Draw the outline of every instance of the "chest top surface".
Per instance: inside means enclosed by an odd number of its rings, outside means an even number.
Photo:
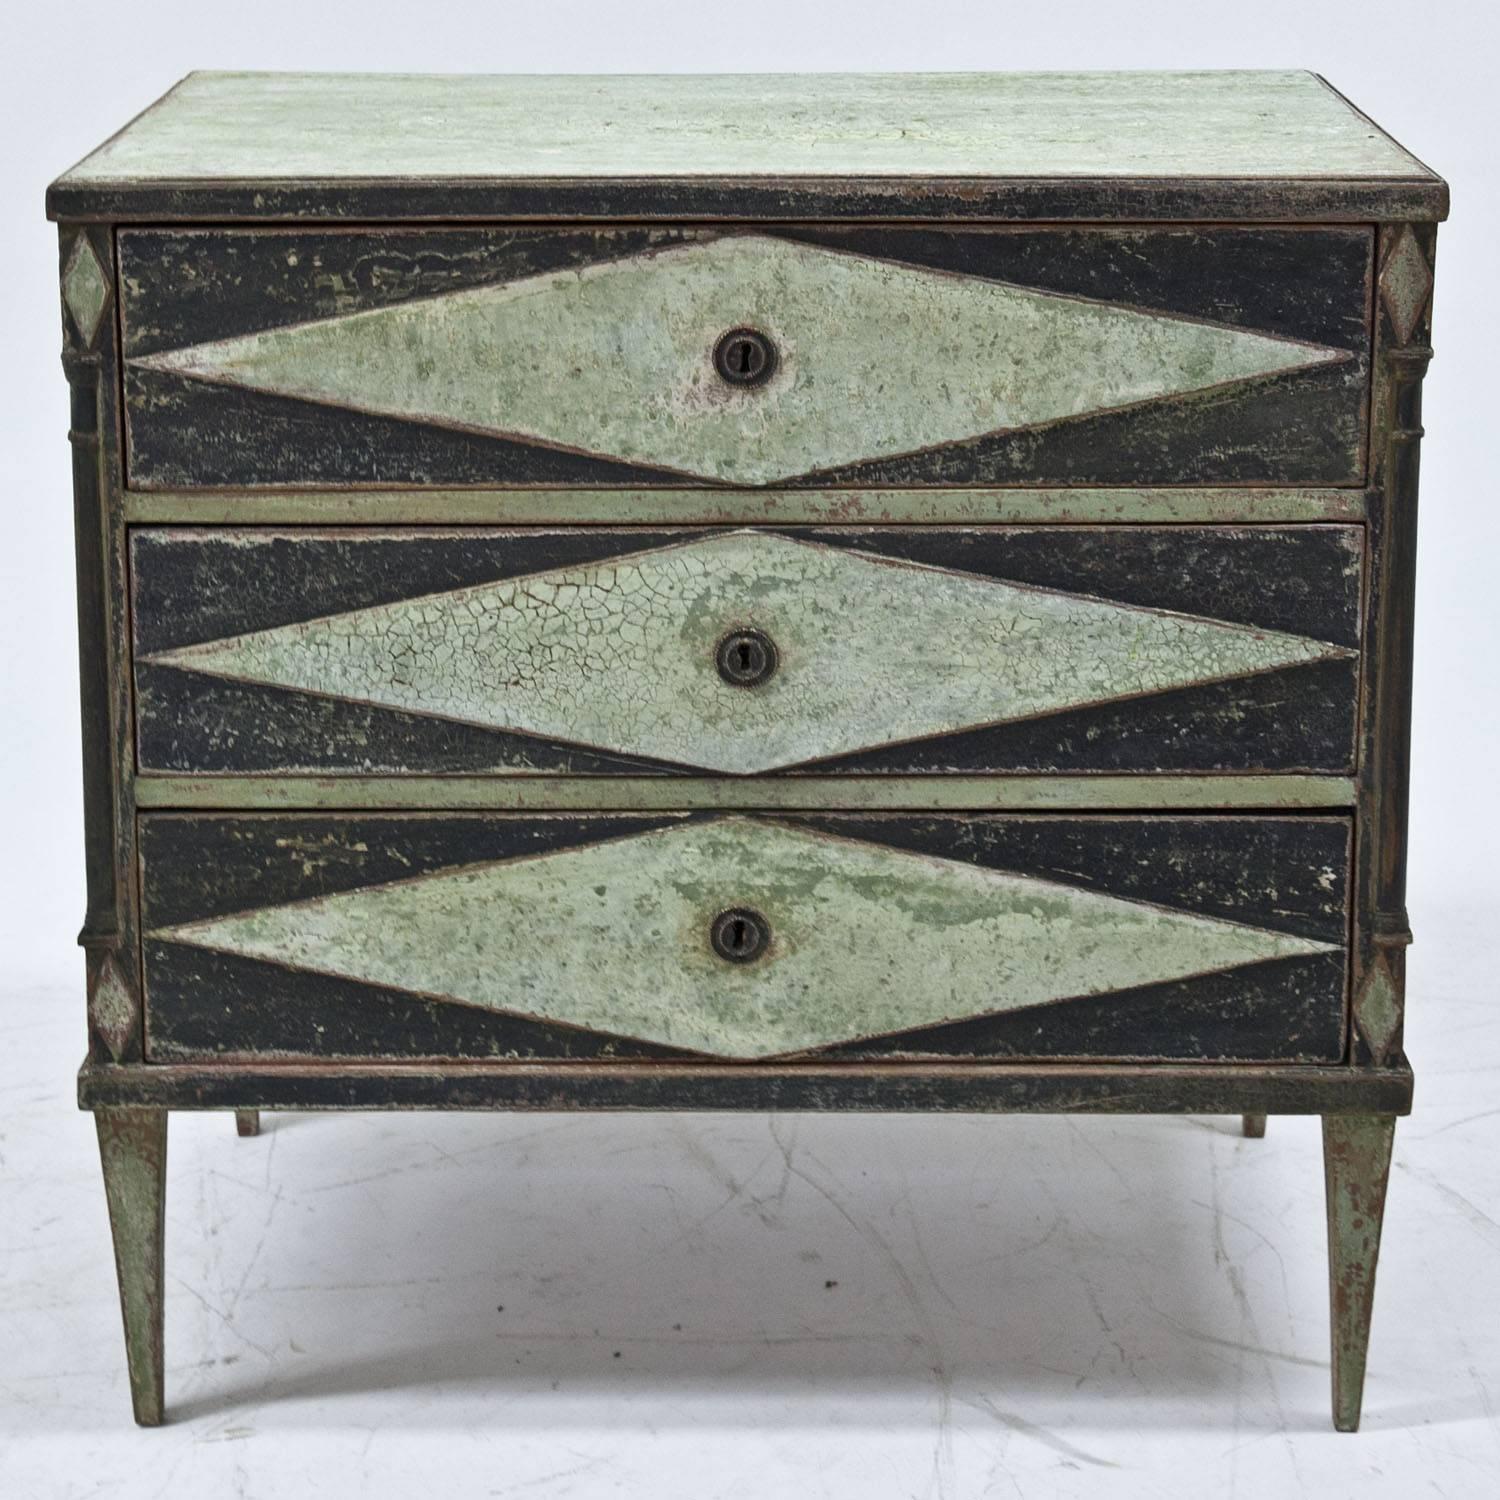
[[[1308,72],[1214,72],[747,75],[408,75],[196,72],[54,184],[48,202],[53,217],[229,215],[244,218],[432,217],[442,212],[547,217],[650,215],[883,217],[904,215],[1307,219],[1440,218],[1446,213],[1446,185],[1319,77]]]

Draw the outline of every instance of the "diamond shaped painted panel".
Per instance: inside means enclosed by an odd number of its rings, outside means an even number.
[[[1432,271],[1410,228],[1404,225],[1387,257],[1380,274],[1380,289],[1398,340],[1402,345],[1410,342],[1419,324],[1433,289],[1434,280]]]
[[[144,660],[226,678],[290,688],[730,773],[760,772],[880,745],[1354,653],[1305,637],[1002,582],[744,530],[571,568],[405,600],[155,654]],[[767,683],[752,690],[727,684],[716,669],[715,647],[726,632],[754,626],[775,641],[780,665]]]
[[[538,857],[480,865],[157,930],[153,937],[487,1009],[516,1013],[725,1057],[765,1057],[987,1013],[1013,1010],[1290,957],[1336,951],[1338,946],[1054,883],[737,816],[678,826]],[[772,940],[764,957],[742,966],[716,956],[707,934],[719,911],[751,904],[768,919]]]
[[[117,1061],[121,1059],[127,1046],[140,1023],[140,1011],[134,994],[126,982],[114,957],[106,956],[102,961],[93,982],[89,998],[89,1014],[95,1028]]]
[[[823,470],[1350,358],[1348,351],[976,277],[945,273],[756,235],[730,235],[556,272],[139,357],[137,366],[365,412],[544,444],[714,480],[763,485]],[[723,331],[743,324],[764,330],[779,346],[775,374],[758,390],[731,387],[713,370],[712,349]]]
[[[85,234],[79,233],[62,275],[62,290],[65,304],[84,345],[92,345],[109,295],[108,280]]]

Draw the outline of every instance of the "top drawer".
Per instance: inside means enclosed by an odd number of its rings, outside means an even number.
[[[776,228],[773,232],[692,228],[532,229],[478,227],[423,230],[126,230],[119,235],[128,479],[137,488],[417,485],[862,486],[1357,484],[1364,479],[1372,230],[1355,228]]]

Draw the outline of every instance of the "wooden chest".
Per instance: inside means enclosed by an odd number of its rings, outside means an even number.
[[[1328,1190],[1336,1425],[1356,1427],[1392,1126],[1412,1097],[1402,1045],[1406,787],[1420,395],[1443,183],[1312,74],[1223,74],[777,78],[451,78],[196,74],[54,185],[73,437],[87,821],[89,1036],[80,1100],[98,1119],[138,1421],[162,1420],[162,1201],[168,1111],[336,1108],[1210,1111],[1322,1115]]]

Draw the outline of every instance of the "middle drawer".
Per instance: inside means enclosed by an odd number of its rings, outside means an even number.
[[[1353,768],[1359,669],[1363,531],[1355,525],[696,529],[136,529],[131,542],[138,762],[142,771],[257,774],[651,774],[1290,771],[1344,773]]]

